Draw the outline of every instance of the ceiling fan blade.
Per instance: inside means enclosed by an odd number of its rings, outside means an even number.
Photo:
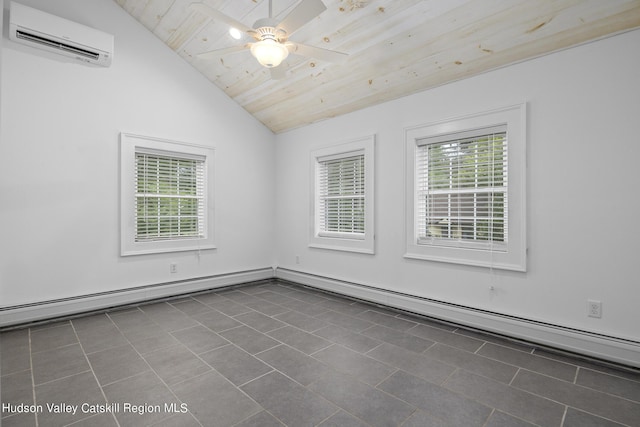
[[[249,43],[244,45],[241,45],[218,49],[211,51],[201,53],[196,55],[199,59],[208,60],[215,59],[222,56],[227,54],[241,51],[246,49],[250,47]]]
[[[283,29],[287,32],[287,36],[291,36],[295,31],[327,9],[323,2],[320,0],[302,0],[281,22],[277,27]]]
[[[285,78],[286,76],[286,68],[287,68],[283,62],[282,64],[278,65],[280,66],[270,68],[271,79],[276,80],[280,80]]]
[[[242,23],[203,3],[191,3],[188,8],[190,9],[210,17],[212,19],[224,23],[241,31],[251,33],[255,31],[251,28],[250,28]]]
[[[290,52],[296,54],[317,59],[320,60],[339,64],[344,62],[348,58],[348,54],[340,52],[316,47],[302,44],[292,43],[290,48]]]

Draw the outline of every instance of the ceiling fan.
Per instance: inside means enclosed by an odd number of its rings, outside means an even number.
[[[250,49],[251,53],[261,65],[270,69],[272,78],[284,78],[285,70],[282,62],[291,53],[336,63],[344,61],[348,55],[344,53],[293,42],[288,40],[293,33],[324,11],[326,7],[321,0],[301,0],[280,23],[272,17],[272,0],[269,0],[269,17],[257,20],[251,28],[234,19],[203,3],[191,3],[190,9],[208,16],[212,19],[227,24],[230,28],[247,34],[257,41],[202,53],[196,56],[205,59],[216,58],[229,53]],[[242,36],[235,36],[238,40]]]

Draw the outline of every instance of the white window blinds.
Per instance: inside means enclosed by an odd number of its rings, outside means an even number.
[[[453,245],[465,247],[490,247],[498,250],[507,243],[508,236],[507,163],[507,137],[505,125],[451,135],[443,135],[436,138],[426,138],[417,146],[416,167],[416,177],[418,228],[418,243]]]
[[[135,241],[143,241],[203,238],[205,234],[204,183],[205,177],[205,158],[196,157],[180,157],[143,151],[135,154]]]
[[[356,238],[364,236],[365,230],[365,158],[364,153],[352,153],[345,157],[333,156],[326,158],[318,159],[318,187],[319,197],[318,216],[319,234],[327,236],[345,234],[345,237],[351,236]]]

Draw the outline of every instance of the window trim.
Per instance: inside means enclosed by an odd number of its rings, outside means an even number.
[[[328,146],[312,149],[310,153],[310,207],[309,230],[309,247],[371,254],[375,254],[374,241],[374,167],[375,135],[368,136]],[[324,161],[351,157],[364,154],[364,176],[365,189],[364,193],[365,209],[364,234],[333,232],[320,231],[318,210],[319,206],[319,162]]]
[[[405,166],[406,186],[405,195],[405,231],[406,247],[405,258],[435,261],[526,272],[526,104],[523,103],[477,114],[454,118],[405,129]],[[416,162],[419,146],[424,145],[426,139],[430,139],[434,142],[444,140],[449,135],[482,129],[506,124],[507,130],[507,149],[509,165],[507,170],[508,222],[509,237],[506,246],[501,243],[494,246],[490,243],[476,248],[451,245],[443,245],[439,242],[419,241],[417,182]]]
[[[214,148],[205,146],[164,139],[125,133],[120,133],[120,198],[121,256],[212,249],[216,248],[214,237],[214,188],[212,180],[214,171]],[[136,189],[134,184],[135,180],[136,152],[142,153],[174,156],[178,158],[204,158],[204,195],[205,199],[204,228],[204,237],[155,240],[146,240],[136,241],[135,202]]]

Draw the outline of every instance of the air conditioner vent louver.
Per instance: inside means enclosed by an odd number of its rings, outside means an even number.
[[[95,60],[98,60],[99,56],[98,53],[87,50],[43,37],[30,33],[18,30],[16,33],[17,38],[50,47],[62,50],[71,53]]]
[[[114,36],[87,26],[16,3],[10,2],[10,23],[9,38],[13,41],[33,47],[77,59],[83,62],[107,67],[111,65],[113,53]]]

